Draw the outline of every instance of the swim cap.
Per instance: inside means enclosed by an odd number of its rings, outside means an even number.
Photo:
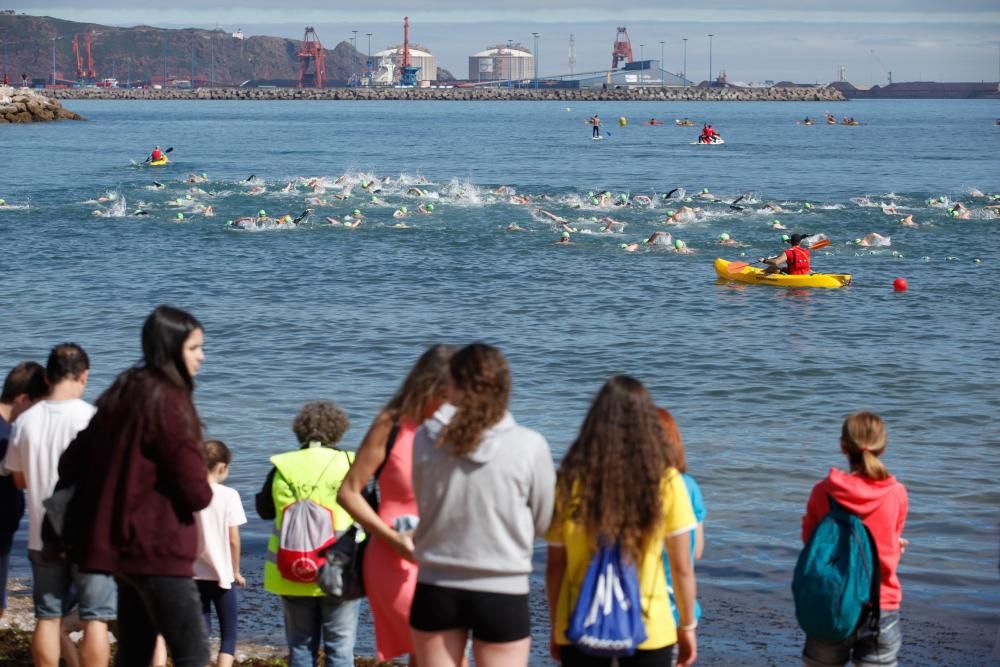
[[[370,201],[372,202],[370,203],[376,203],[378,202],[377,198],[378,197],[372,196]]]
[[[813,205],[811,203],[807,202],[803,206],[807,209],[812,209],[813,207]]]
[[[952,217],[958,217],[960,213],[959,212],[957,209],[953,209],[949,212],[951,213]]]
[[[937,201],[942,203],[945,201],[945,197],[943,196],[938,196]]]
[[[407,207],[404,206],[400,208],[401,212],[405,213],[409,212],[408,211]]]
[[[593,197],[594,195],[593,191],[588,191],[588,197]]]
[[[624,248],[623,249],[628,247],[628,244],[626,243],[620,243],[619,246],[620,248]]]
[[[193,198],[192,197],[190,194],[186,194],[185,197],[185,198],[189,200]]]
[[[599,200],[596,198],[591,198],[591,201],[592,205],[597,205],[599,204]]]
[[[266,215],[266,211],[262,209],[258,211],[258,216],[263,217],[267,216]]]
[[[354,209],[352,212],[352,214],[356,216],[360,216],[361,214],[360,210],[358,209]]]
[[[725,241],[730,240],[730,236],[728,233],[722,232],[724,233],[720,234],[719,239]]]
[[[781,220],[775,219],[773,220],[772,221],[772,225],[781,224],[780,221]]]
[[[677,238],[674,242],[674,246],[676,249],[680,249],[686,246],[685,242]]]
[[[702,193],[709,193],[709,189],[706,187],[707,188],[703,188]]]
[[[782,242],[786,242],[786,243],[790,240],[790,236],[786,234],[782,234],[781,237]]]
[[[426,207],[428,211],[433,211],[434,209],[434,208],[433,204],[427,204]]]
[[[619,199],[623,201],[626,201],[628,198],[629,197],[625,194],[623,193],[619,195]]]
[[[857,239],[855,239],[854,242],[855,244],[859,244],[861,243],[861,239],[859,238]]]
[[[207,179],[207,173],[203,172],[202,171],[201,177]]]
[[[184,218],[184,214],[179,212],[179,213],[176,214],[176,218],[179,220],[183,220]]]
[[[671,216],[675,215],[675,212],[672,210],[667,210],[666,213],[666,215]]]
[[[6,203],[6,201],[4,199],[0,198],[0,205],[5,205]]]
[[[561,235],[561,238],[568,238],[570,237],[570,233],[566,231],[563,231]]]

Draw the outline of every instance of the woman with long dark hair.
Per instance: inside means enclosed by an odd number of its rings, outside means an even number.
[[[485,667],[527,665],[530,647],[529,586],[534,539],[543,535],[551,519],[555,476],[549,446],[541,434],[517,424],[507,408],[511,382],[506,360],[498,349],[477,342],[458,351],[450,361],[449,399],[416,433],[413,449],[413,486],[421,519],[414,537],[419,570],[410,616],[415,651],[421,666],[455,667],[462,662],[467,638],[471,633],[476,664]]]
[[[565,633],[585,575],[599,545],[618,545],[624,560],[634,565],[638,575],[638,593],[647,638],[632,656],[618,658],[621,667],[671,667],[675,644],[679,646],[678,665],[691,665],[696,658],[695,581],[689,548],[690,536],[696,524],[687,490],[677,469],[672,450],[665,446],[665,435],[650,395],[640,381],[622,374],[609,379],[595,398],[578,435],[561,463],[556,492],[556,512],[547,536],[548,550],[546,585],[552,623],[551,653],[566,667],[611,665],[611,659],[589,656],[571,643]],[[668,553],[680,618],[679,628],[671,614],[661,556],[665,546]]]
[[[193,578],[193,564],[198,554],[198,534],[194,514],[208,505],[213,495],[206,478],[200,421],[192,400],[193,380],[204,358],[202,325],[190,313],[168,306],[159,306],[147,317],[142,332],[143,360],[135,367],[122,372],[97,401],[97,413],[60,459],[60,487],[76,483],[77,489],[64,529],[71,556],[82,571],[112,573],[118,582],[118,665],[149,665],[157,634],[162,634],[177,667],[204,667],[210,659],[198,593]]]
[[[376,651],[378,660],[390,660],[408,653],[410,667],[417,666],[409,624],[409,614],[418,575],[412,536],[418,511],[412,483],[413,444],[416,431],[444,402],[453,348],[446,345],[433,345],[421,355],[396,392],[376,418],[358,449],[357,456],[338,494],[338,501],[373,538],[365,551],[363,571],[365,587],[375,627]],[[379,505],[376,512],[361,495],[365,485],[378,473]]]

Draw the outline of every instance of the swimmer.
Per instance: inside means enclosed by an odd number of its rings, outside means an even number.
[[[535,208],[532,212],[536,214],[542,215],[557,223],[564,224],[568,221],[567,220],[548,211],[539,208]]]
[[[608,216],[603,217],[600,221],[606,223],[601,229],[602,232],[612,233],[616,231],[622,231],[626,224],[625,222],[616,220]]]
[[[883,236],[877,233],[872,232],[855,241],[855,244],[862,247],[887,247],[891,245],[891,238]]]
[[[905,217],[899,220],[899,224],[904,226],[913,227],[917,227],[920,225],[913,220],[913,216],[914,215],[910,214]]]
[[[516,231],[529,231],[525,228],[520,226],[515,221],[506,226],[506,230],[511,232]]]
[[[674,252],[680,254],[694,254],[694,251],[690,249],[684,241],[679,239],[675,239],[673,243],[674,247]]]
[[[184,213],[178,212],[175,217],[177,222],[183,222],[185,219]]]
[[[731,246],[738,246],[739,242],[731,238],[731,236],[726,232],[724,232],[719,235],[718,240],[719,245]]]
[[[285,193],[287,193],[292,192],[295,188],[293,181],[289,181],[282,189],[281,191]]]
[[[774,203],[765,204],[764,209],[768,209],[770,211],[775,213],[779,213],[783,212],[782,207]]]
[[[185,183],[190,184],[194,184],[206,182],[208,180],[207,175],[203,173],[202,174],[192,173],[185,181]]]
[[[938,196],[938,197],[928,200],[928,205],[932,207],[945,208],[949,205],[946,197],[942,195]]]
[[[671,211],[667,211],[668,218],[664,222],[664,224],[670,224],[674,223],[679,224],[693,221],[702,210],[699,208],[692,208],[685,205],[675,212]]]
[[[949,211],[950,216],[956,219],[970,219],[971,211],[961,203],[956,203]]]
[[[111,202],[116,200],[118,195],[114,192],[109,192],[97,198],[95,201],[99,203],[104,203]]]
[[[567,245],[573,243],[571,239],[570,232],[564,230],[561,234],[560,239],[554,244],[559,245]]]
[[[271,221],[274,219],[269,218],[265,210],[262,209],[258,211],[256,222],[259,224],[263,224]]]
[[[652,205],[652,200],[649,196],[645,195],[637,195],[632,198],[633,203],[637,206],[641,206],[648,207]]]
[[[530,199],[528,196],[520,195],[513,195],[509,197],[509,202],[513,205],[526,205],[530,203]]]
[[[424,204],[420,204],[417,209],[422,213],[427,215],[431,215],[434,210],[434,205],[431,203]]]
[[[407,190],[407,194],[412,196],[423,197],[425,196],[425,192],[419,188],[415,187],[412,187]]]
[[[771,229],[782,230],[788,229],[782,224],[780,220],[774,219],[770,225]]]
[[[155,189],[161,189],[165,187],[164,184],[161,183],[157,181],[153,181],[152,186]]]
[[[969,193],[971,197],[978,198],[982,198],[986,196],[983,192],[977,189],[972,189]]]
[[[882,207],[882,213],[890,215],[898,215],[898,210],[894,204],[891,203]]]
[[[515,194],[515,190],[507,185],[502,185],[493,190],[493,194],[500,196],[509,196]]]
[[[305,200],[305,204],[306,203],[312,206],[329,206],[330,204],[328,201],[319,197],[310,197]]]
[[[615,199],[614,204],[616,206],[628,206],[630,205],[629,201],[629,197],[626,193],[622,193]]]
[[[672,246],[672,237],[669,232],[661,231],[656,231],[644,242],[650,246]]]
[[[399,219],[407,216],[409,212],[406,206],[402,206],[393,213],[393,217]]]
[[[623,250],[627,252],[634,252],[640,249],[640,244],[636,242],[629,243],[622,243],[618,246]]]
[[[392,224],[392,228],[399,229],[407,229],[412,228],[404,222],[400,222],[393,225]]]
[[[578,229],[570,226],[566,223],[561,223],[560,227],[564,233],[574,233],[578,232]]]
[[[350,192],[344,192],[342,193],[338,193],[333,195],[334,199],[341,201],[348,199],[350,195]]]
[[[707,199],[715,199],[715,196],[711,193],[707,187],[706,187],[696,196],[700,198]]]
[[[254,185],[248,192],[249,195],[258,195],[265,192],[266,188],[261,185]]]
[[[211,205],[200,206],[198,212],[202,214],[203,216],[208,217],[212,217],[215,215],[214,211],[214,207]]]

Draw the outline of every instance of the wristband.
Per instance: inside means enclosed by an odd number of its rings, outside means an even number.
[[[698,626],[698,621],[696,620],[689,624],[679,626],[679,630],[684,631],[691,631],[695,630]]]

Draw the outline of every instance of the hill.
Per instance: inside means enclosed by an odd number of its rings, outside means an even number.
[[[120,82],[162,82],[165,64],[168,79],[191,80],[193,67],[195,79],[205,84],[236,85],[249,80],[280,80],[297,82],[299,74],[298,54],[302,41],[275,37],[257,36],[241,39],[221,30],[183,29],[164,29],[147,26],[117,27],[5,12],[0,12],[0,42],[6,50],[6,71],[12,83],[19,83],[22,72],[32,79],[51,80],[54,47],[56,78],[61,83],[70,83],[78,79],[72,39],[78,34],[82,51],[86,33],[91,33],[91,48],[97,80],[116,77]],[[327,85],[343,84],[354,74],[362,74],[365,69],[365,56],[345,41],[325,51]]]

